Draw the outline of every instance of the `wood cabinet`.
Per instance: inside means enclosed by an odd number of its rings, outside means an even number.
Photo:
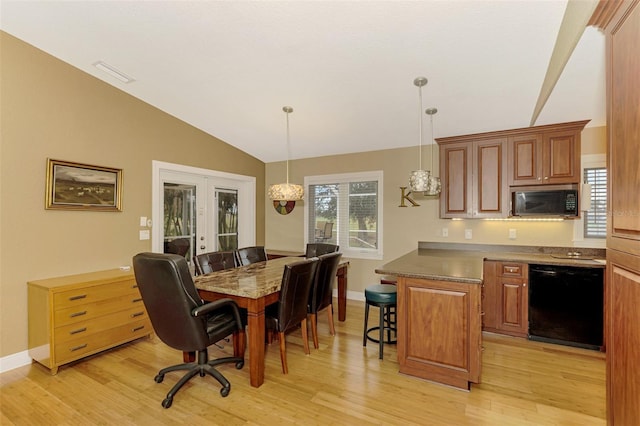
[[[640,122],[640,62],[638,52],[638,43],[640,39],[640,0],[624,0],[620,1],[601,1],[596,9],[590,23],[605,29],[606,39],[607,84],[608,180],[607,253],[607,277],[605,285],[605,341],[607,352],[607,423],[611,425],[640,425],[640,405],[638,401],[640,393],[640,335],[640,243],[640,171],[638,164],[638,153],[640,149],[640,132],[638,126]]]
[[[585,124],[574,125],[570,122],[566,125],[558,125],[556,130],[550,128],[546,131],[514,135],[509,138],[509,159],[508,182],[510,186],[527,185],[542,185],[551,184],[582,183],[581,175],[580,158],[581,152],[580,133]]]
[[[398,277],[398,304],[397,311],[398,331],[397,346],[399,369],[402,373],[469,390],[470,383],[479,383],[481,371],[481,334],[480,305],[481,285],[469,283]]]
[[[510,213],[509,186],[581,183],[580,136],[582,130],[589,120],[573,122],[435,139],[439,145],[442,188],[440,199],[440,218],[499,218],[508,217]]]
[[[507,155],[506,138],[491,138],[458,142],[454,137],[440,143],[440,168],[443,172],[443,185],[440,206],[440,218],[473,218],[506,217],[509,209],[508,192],[505,170]]]
[[[522,337],[526,337],[528,333],[528,265],[523,263],[485,261],[483,269],[483,297],[482,301],[483,317],[483,330]]]
[[[28,282],[28,342],[29,354],[33,359],[51,370],[52,374],[56,374],[59,366],[152,333],[152,328],[141,298],[133,273],[117,269],[34,281]]]

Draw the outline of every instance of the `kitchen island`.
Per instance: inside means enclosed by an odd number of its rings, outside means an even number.
[[[480,383],[483,317],[482,299],[485,261],[495,262],[529,263],[603,268],[604,250],[592,249],[580,249],[580,255],[564,258],[567,253],[575,253],[577,249],[544,247],[502,246],[463,244],[419,243],[419,248],[376,269],[377,274],[397,276],[398,295],[397,316],[399,372],[463,389],[470,389],[471,383]],[[512,286],[514,297],[505,291],[506,302],[518,300],[516,308],[503,310],[505,321],[497,331],[518,336],[517,331],[503,331],[517,328],[510,318],[517,317],[518,327],[526,327],[526,316],[519,313],[526,310],[526,292],[523,287]]]

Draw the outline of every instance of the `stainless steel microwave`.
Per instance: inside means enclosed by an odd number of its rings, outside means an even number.
[[[564,217],[577,217],[579,213],[578,192],[578,188],[571,185],[557,187],[532,187],[512,188],[511,193],[511,207],[513,216],[531,216]]]

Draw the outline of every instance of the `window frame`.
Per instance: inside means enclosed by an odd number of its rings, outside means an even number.
[[[606,238],[589,238],[584,236],[584,213],[581,213],[580,217],[574,221],[574,235],[573,242],[575,247],[606,248]],[[581,157],[581,179],[583,179],[585,169],[596,168],[607,168],[607,174],[609,172],[605,154],[588,154]]]
[[[340,251],[344,257],[359,259],[370,259],[379,260],[383,259],[383,182],[383,170],[371,171],[349,173],[333,174],[310,176],[305,176],[304,180],[305,192],[304,203],[305,201],[304,218],[304,237],[305,245],[316,240],[309,235],[309,210],[315,205],[310,199],[309,185],[341,184],[368,181],[377,181],[377,238],[378,244],[376,249],[353,248],[349,248],[344,239],[339,232],[337,242],[340,247]],[[344,197],[348,197],[348,194],[340,194],[340,198]]]

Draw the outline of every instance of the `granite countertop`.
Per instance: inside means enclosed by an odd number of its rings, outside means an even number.
[[[605,249],[584,249],[560,247],[497,246],[489,245],[426,243],[419,243],[419,248],[381,266],[374,271],[379,274],[391,275],[415,278],[462,282],[473,284],[481,284],[483,277],[483,260],[517,262],[522,263],[573,266],[596,268],[605,268]],[[572,257],[568,259],[563,258],[570,252],[581,252],[580,256]]]

